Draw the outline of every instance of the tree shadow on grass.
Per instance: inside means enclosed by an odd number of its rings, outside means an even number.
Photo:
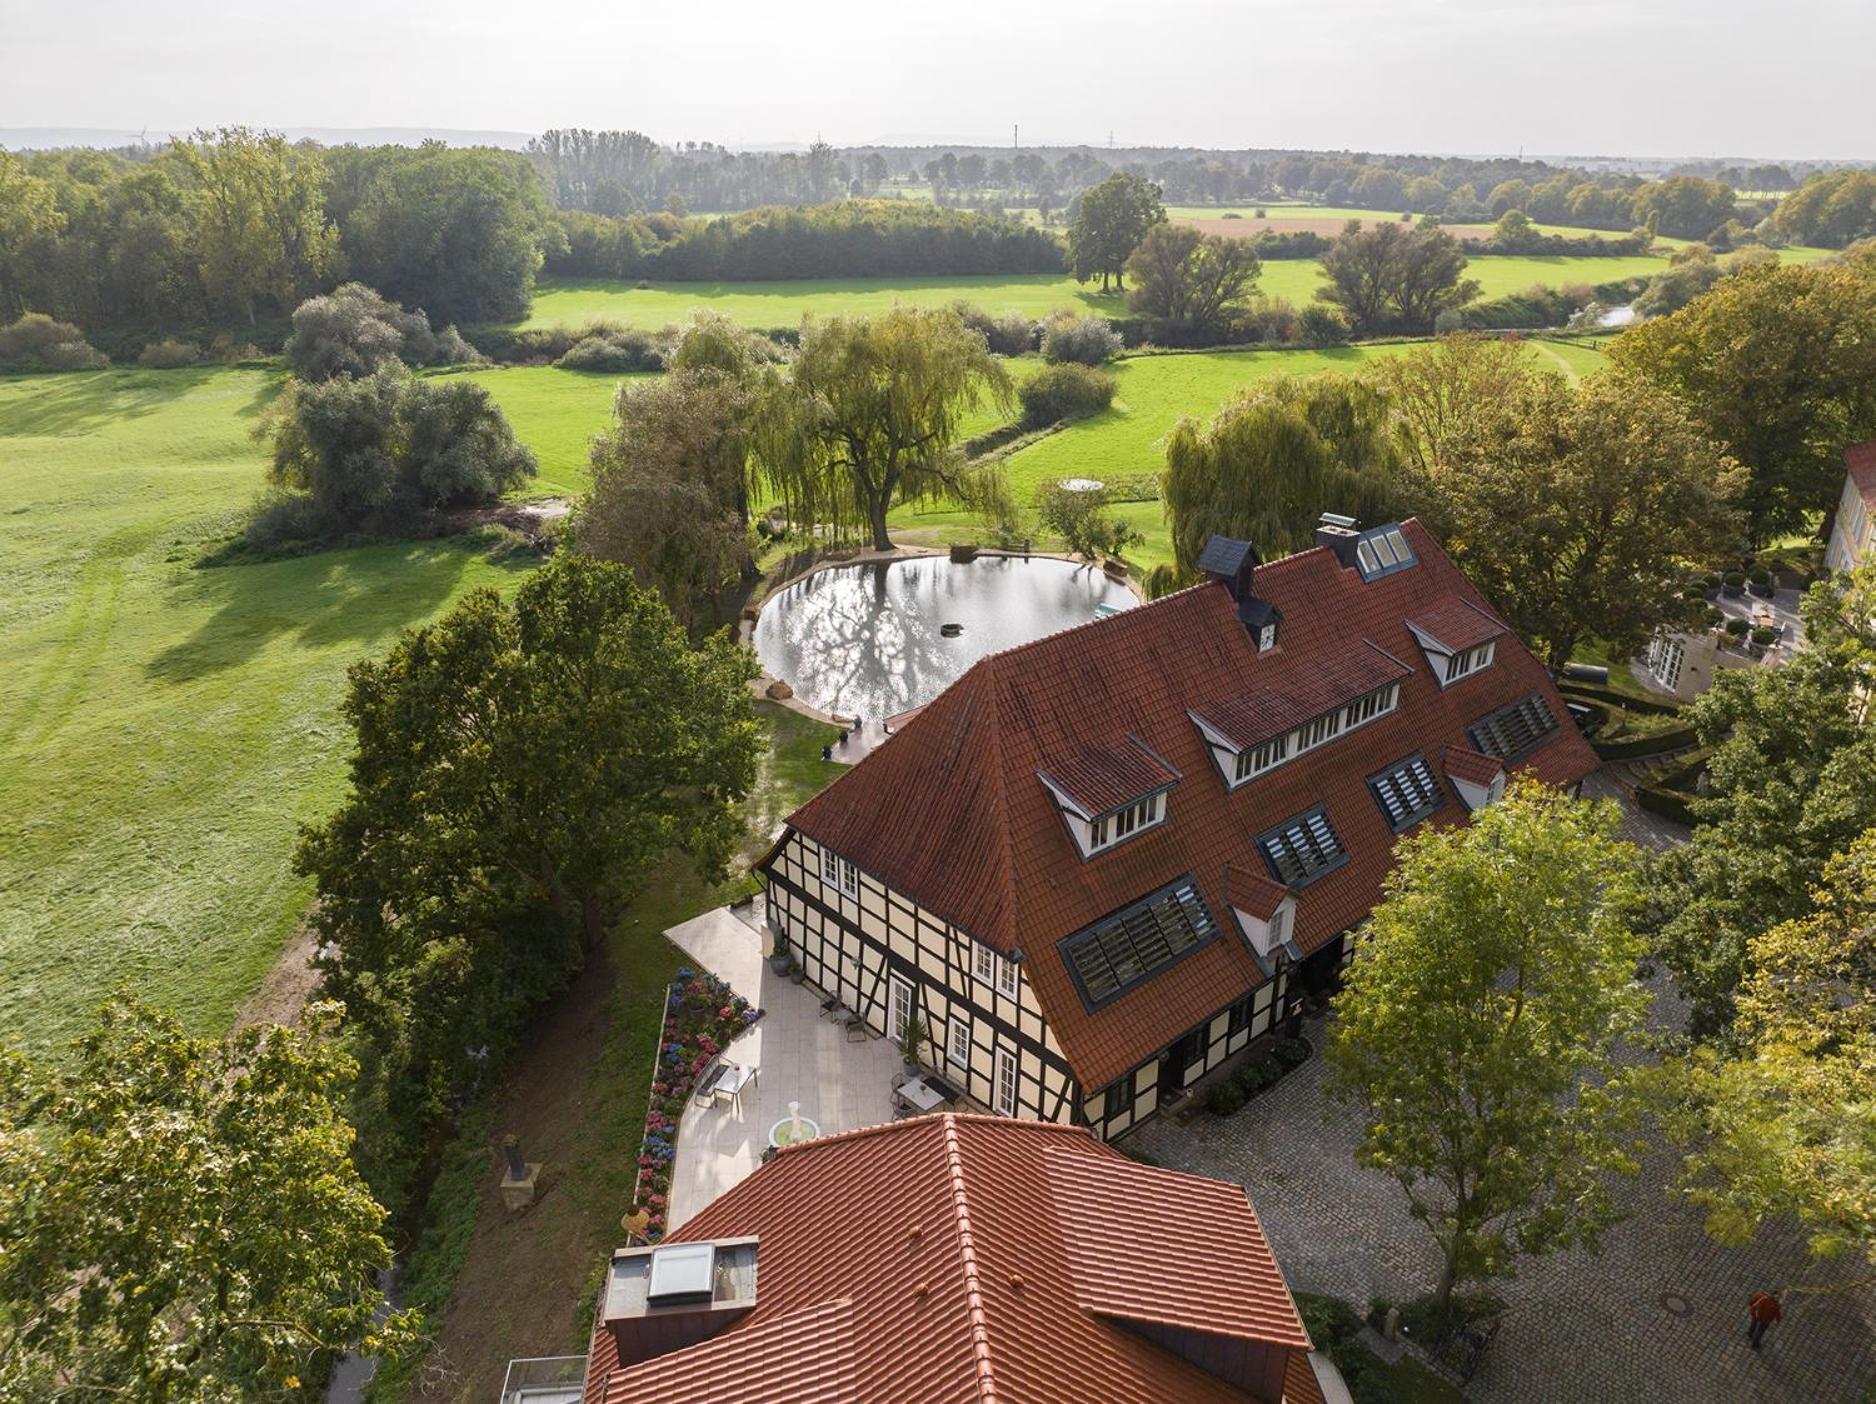
[[[198,387],[221,368],[189,370],[134,372],[113,371],[69,372],[13,378],[9,382],[30,386],[30,393],[0,399],[0,437],[65,436],[93,432],[110,423],[154,413]]]
[[[429,541],[338,549],[290,559],[209,571],[191,571],[177,587],[174,608],[211,605],[214,611],[187,638],[162,651],[146,665],[150,678],[169,683],[190,682],[246,664],[282,637],[306,650],[328,650],[343,646],[387,646],[403,629],[428,620],[457,593],[463,572],[481,557],[475,545],[459,541]],[[491,563],[497,568],[524,569],[535,561],[527,558]]]

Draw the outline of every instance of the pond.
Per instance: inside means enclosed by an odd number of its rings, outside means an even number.
[[[759,615],[752,642],[766,672],[787,682],[804,702],[835,715],[879,720],[929,702],[983,656],[1096,618],[1104,610],[1126,609],[1137,602],[1130,588],[1095,570],[1054,559],[984,556],[968,563],[932,556],[827,568],[804,578],[769,600]]]

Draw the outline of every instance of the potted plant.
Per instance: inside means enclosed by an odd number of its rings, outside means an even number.
[[[1755,596],[1763,598],[1771,598],[1774,592],[1771,575],[1767,569],[1760,567],[1750,573],[1750,592]]]
[[[1753,644],[1761,648],[1767,648],[1777,641],[1779,632],[1775,627],[1761,626],[1752,630],[1750,637]]]
[[[787,975],[794,963],[787,937],[779,931],[774,934],[773,950],[768,962],[772,972],[778,975]]]
[[[920,1062],[919,1054],[928,1037],[928,1029],[922,1018],[915,1014],[908,1018],[900,1038],[900,1044],[903,1061],[908,1068],[916,1068]]]
[[[1742,644],[1751,627],[1748,621],[1738,618],[1729,618],[1724,627],[1729,639],[1735,644]]]
[[[1743,595],[1746,577],[1741,572],[1729,572],[1723,576],[1722,593],[1729,598],[1738,598]]]

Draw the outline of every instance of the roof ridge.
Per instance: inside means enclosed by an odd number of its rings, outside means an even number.
[[[984,1295],[979,1275],[959,1138],[955,1119],[947,1114],[943,1120],[944,1144],[956,1222],[974,1354],[977,1362],[978,1399],[991,1404],[998,1398],[990,1350],[989,1326],[984,1307]]]

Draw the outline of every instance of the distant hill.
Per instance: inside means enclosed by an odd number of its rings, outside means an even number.
[[[531,133],[506,131],[385,127],[362,128],[288,127],[279,129],[290,141],[309,139],[324,145],[416,145],[435,139],[453,147],[484,146],[521,150],[533,138]],[[188,133],[184,131],[171,132],[152,129],[142,133],[128,132],[120,128],[0,128],[0,149],[32,150],[74,147],[113,149],[145,142],[156,143]]]

